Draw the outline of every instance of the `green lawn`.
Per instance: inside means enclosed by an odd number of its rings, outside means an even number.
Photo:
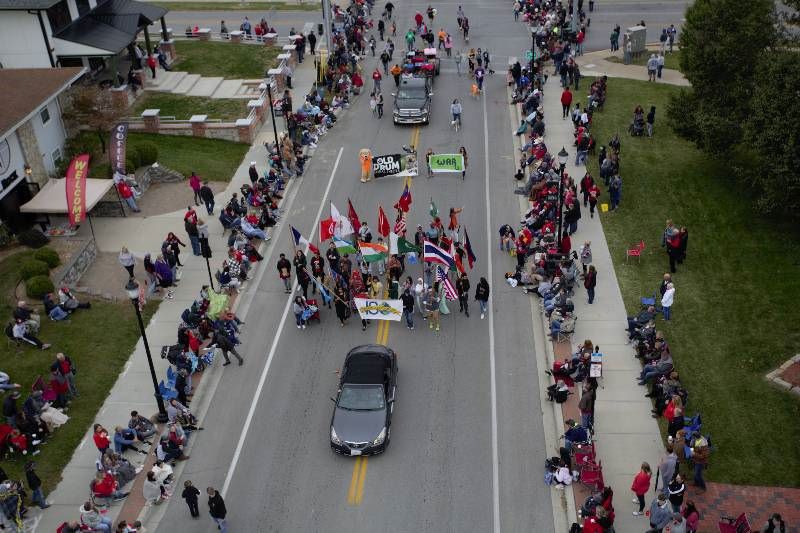
[[[187,176],[194,171],[204,178],[213,181],[229,181],[249,149],[249,145],[222,140],[191,137],[132,132],[128,136],[128,150],[136,147],[137,143],[148,141],[155,143],[159,148],[158,162],[170,169],[175,170]],[[90,177],[108,178],[110,170],[107,154],[101,154],[96,134],[87,132],[82,134],[90,145],[95,148],[90,171]]]
[[[665,54],[665,63],[664,68],[680,71],[680,61],[681,51],[676,48],[672,54]],[[632,64],[637,65],[645,66],[649,58],[651,52],[639,56],[632,59]],[[607,61],[615,63],[623,63],[623,57],[610,56],[605,58]]]
[[[601,215],[628,313],[636,313],[640,296],[653,294],[669,264],[660,240],[667,218],[689,229],[688,258],[673,277],[677,288],[672,323],[657,322],[670,342],[676,365],[689,392],[688,414],[703,413],[703,432],[711,435],[715,449],[707,476],[714,481],[759,485],[800,486],[800,400],[766,383],[764,375],[796,353],[800,338],[797,324],[800,320],[800,278],[797,274],[800,257],[800,239],[795,228],[759,218],[752,211],[747,193],[737,188],[725,163],[715,162],[672,133],[665,121],[666,102],[676,87],[611,78],[604,112],[594,115],[594,135],[602,145],[618,130],[621,136],[621,174],[624,183],[620,210]],[[629,137],[626,132],[635,104],[657,107],[654,139]],[[625,263],[625,251],[643,238],[647,247],[640,262]],[[598,176],[597,157],[590,157],[589,171]]]
[[[71,417],[68,423],[55,431],[36,459],[38,473],[49,492],[60,479],[61,473],[87,430],[94,422],[97,413],[139,338],[139,330],[133,309],[127,300],[117,303],[95,300],[90,310],[77,310],[68,322],[53,322],[48,320],[39,303],[28,299],[29,303],[37,305],[42,317],[41,330],[37,336],[44,342],[52,343],[52,348],[46,351],[26,347],[19,354],[4,341],[0,350],[3,371],[9,374],[13,382],[23,385],[17,407],[22,408],[22,404],[29,394],[31,385],[38,375],[48,377],[50,365],[59,351],[68,355],[78,368],[77,384],[80,395],[73,401],[67,414]],[[14,306],[13,289],[19,281],[16,264],[21,258],[33,253],[29,251],[12,255],[0,262],[0,315],[10,317]],[[23,465],[27,459],[21,456],[13,460],[4,460],[2,466],[11,479],[24,479]],[[144,317],[146,324],[157,308],[157,301],[150,301],[145,308]],[[24,298],[24,287],[18,289],[20,297]],[[142,391],[143,396],[152,396],[152,392]]]
[[[217,99],[158,92],[149,92],[138,98],[130,112],[131,116],[138,117],[146,108],[160,109],[161,117],[170,116],[185,120],[196,114],[206,114],[211,119],[221,119],[231,121],[241,118],[246,118],[248,114],[246,99]]]
[[[183,71],[204,76],[220,76],[230,79],[256,79],[263,78],[265,71],[277,65],[276,58],[282,51],[280,47],[258,45],[178,40],[175,42],[178,59],[176,63],[171,66],[173,70]]]
[[[321,9],[319,4],[311,1],[303,3],[271,2],[235,2],[215,1],[213,2],[152,2],[152,4],[174,11],[261,11],[268,12],[273,10],[284,11],[317,11]]]

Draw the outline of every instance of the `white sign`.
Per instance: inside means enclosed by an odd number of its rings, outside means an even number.
[[[362,298],[354,298],[358,312],[361,318],[367,320],[378,320],[401,321],[403,309],[401,300],[366,299]]]

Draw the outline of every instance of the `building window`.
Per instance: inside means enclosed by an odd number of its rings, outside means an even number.
[[[46,11],[51,28],[52,33],[55,34],[72,22],[68,7],[67,0],[62,0],[49,8]]]
[[[49,122],[51,117],[50,116],[49,109],[45,106],[40,113],[40,117],[43,125],[45,125]]]
[[[60,148],[56,148],[52,153],[51,156],[53,161],[54,167],[56,167],[57,168],[60,164],[62,160],[62,153]]]
[[[82,16],[89,12],[91,8],[90,9],[89,1],[87,0],[76,0],[76,5],[78,12],[79,16]]]

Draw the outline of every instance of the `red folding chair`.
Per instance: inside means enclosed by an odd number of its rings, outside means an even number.
[[[645,243],[642,239],[633,249],[626,249],[626,263],[629,257],[637,257],[640,262],[641,253],[646,249]]]
[[[589,443],[587,444],[577,444],[573,446],[575,468],[579,470],[585,465],[590,464],[594,464],[596,459],[595,449],[593,443]]]
[[[596,463],[592,462],[583,465],[580,470],[580,482],[593,492],[602,490],[605,485],[603,478],[601,460]]]
[[[752,531],[749,521],[745,513],[742,513],[736,518],[722,516],[718,524],[719,533],[751,533]]]

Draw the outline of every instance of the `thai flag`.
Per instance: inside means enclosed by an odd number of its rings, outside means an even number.
[[[428,262],[438,263],[449,268],[455,268],[455,262],[451,254],[429,241],[425,241],[423,249],[423,261]]]
[[[436,280],[443,284],[446,300],[454,301],[458,299],[457,291],[456,290],[449,278],[441,266],[437,266],[436,276]]]

